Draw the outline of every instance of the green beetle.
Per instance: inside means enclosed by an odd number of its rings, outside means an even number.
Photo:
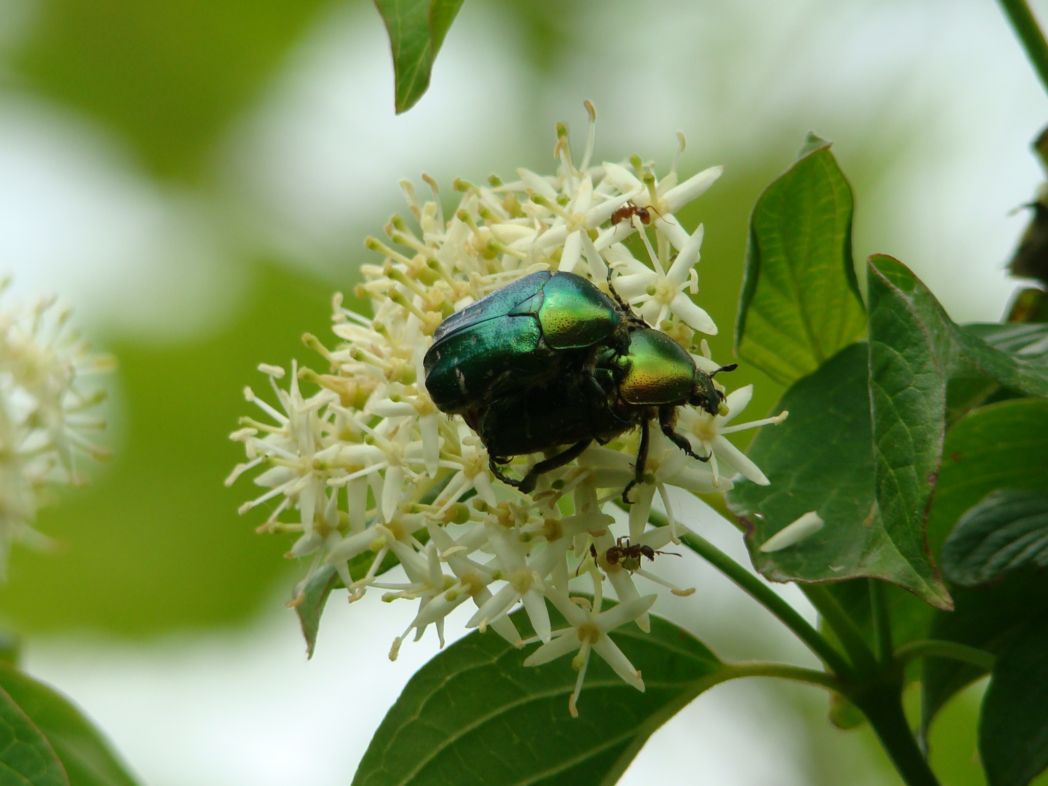
[[[686,438],[674,431],[677,406],[694,405],[716,415],[724,399],[710,375],[698,369],[690,355],[667,335],[645,324],[613,291],[610,299],[587,280],[573,274],[540,272],[523,278],[447,318],[434,333],[434,342],[424,359],[427,388],[435,404],[445,413],[461,414],[487,447],[492,472],[503,481],[530,493],[540,475],[565,464],[581,454],[594,440],[603,443],[638,425],[642,432],[633,478],[623,491],[625,502],[632,487],[643,480],[649,445],[649,423],[656,419],[663,433],[687,454],[703,462],[710,458],[694,453]],[[500,468],[513,456],[557,449],[563,449],[535,464],[521,480],[508,477]]]
[[[598,348],[626,346],[625,316],[620,306],[583,277],[574,274],[543,271],[526,276],[448,317],[439,325],[423,361],[427,390],[437,407],[448,414],[465,413],[499,397],[541,386],[562,376],[569,366],[585,364]]]

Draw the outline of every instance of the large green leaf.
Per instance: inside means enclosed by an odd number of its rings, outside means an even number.
[[[810,376],[793,385],[778,405],[790,412],[790,417],[773,431],[765,429],[754,442],[749,454],[771,479],[769,487],[740,482],[730,494],[731,507],[752,525],[747,539],[756,568],[767,577],[779,581],[838,581],[862,576],[885,579],[920,595],[929,602],[943,604],[943,595],[932,582],[930,565],[921,554],[912,562],[884,522],[875,503],[874,463],[867,387],[867,346],[858,344],[844,350]],[[768,553],[759,547],[773,535],[808,511],[817,511],[826,524],[819,532],[788,548]]]
[[[1022,630],[1002,653],[995,665],[990,685],[984,699],[979,731],[979,748],[990,786],[1025,786],[1048,766],[1048,642],[1048,615],[1032,621]]]
[[[448,30],[462,4],[462,0],[373,0],[384,21],[391,44],[395,76],[395,109],[398,114],[410,108],[418,101],[428,88],[433,65]]]
[[[944,571],[951,582],[964,586],[970,586],[987,583],[1017,569],[1031,565],[1048,567],[1048,494],[1041,491],[1001,490],[990,494],[963,516],[944,544],[942,558]]]
[[[566,658],[529,669],[521,665],[524,655],[493,633],[474,632],[438,655],[414,675],[372,739],[353,781],[354,786],[430,785],[481,786],[521,784],[613,784],[651,734],[674,713],[722,677],[720,662],[705,646],[678,627],[653,616],[650,634],[630,626],[611,636],[647,680],[643,694],[623,682],[595,654],[591,657],[580,702],[580,718],[572,719],[566,707],[577,676]],[[519,612],[514,619],[520,630],[526,627]]]
[[[886,579],[915,593],[934,606],[949,607],[949,596],[930,558],[960,514],[981,497],[966,501],[931,538],[931,553],[926,543],[926,520],[933,490],[942,482],[947,384],[952,377],[982,378],[1014,391],[1043,395],[1048,392],[1048,369],[1036,342],[1024,335],[1007,352],[952,323],[933,296],[905,266],[889,257],[875,256],[869,260],[870,345],[867,352],[852,346],[789,389],[779,405],[792,413],[786,423],[757,437],[750,455],[773,481],[767,488],[740,482],[730,494],[733,508],[752,522],[749,541],[758,570],[776,580],[827,581],[863,576]],[[759,546],[808,511],[816,511],[827,524],[820,532],[784,550],[764,553]],[[1042,451],[1045,442],[1016,422],[1017,436],[1025,448]],[[1021,461],[1017,471],[1043,475],[1043,458]],[[979,450],[997,450],[1005,443],[993,436],[984,439]],[[994,339],[1008,346],[1003,336],[995,334]]]
[[[21,783],[43,786],[70,784],[74,786],[133,786],[136,782],[128,773],[97,729],[65,698],[49,687],[8,666],[0,666],[0,705],[4,706],[5,719],[13,716],[15,707],[30,722],[35,732],[44,738],[61,778],[43,774],[53,772],[51,763],[38,775],[24,781],[0,779],[4,783]],[[14,756],[11,747],[0,744],[0,763],[12,768],[23,758]],[[0,731],[1,738],[7,730],[6,725]],[[6,774],[0,768],[0,776]]]
[[[752,214],[746,268],[736,327],[736,344],[739,357],[785,385],[810,373],[839,350],[860,338],[865,328],[865,317],[857,286],[851,249],[852,193],[827,144],[811,135],[798,161],[767,188],[758,201]]]
[[[870,323],[869,392],[875,456],[874,478],[877,509],[890,539],[925,584],[932,604],[948,606],[948,593],[928,557],[924,531],[926,508],[937,478],[945,433],[946,390],[954,347],[952,341],[955,329],[931,294],[905,266],[890,257],[874,256],[868,262],[868,290]]]

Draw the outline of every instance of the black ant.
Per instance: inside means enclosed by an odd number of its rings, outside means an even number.
[[[645,557],[653,562],[656,555],[668,555],[681,556],[675,552],[656,550],[646,544],[632,544],[627,536],[618,537],[615,545],[607,549],[604,555],[604,561],[609,565],[618,565],[631,573],[641,568],[641,558]],[[590,544],[590,553],[596,562],[598,556],[595,546]]]
[[[643,207],[636,205],[631,199],[614,211],[609,219],[613,226],[636,215],[643,225],[650,225],[653,219],[651,213],[653,212],[662,217],[657,209],[652,206]]]

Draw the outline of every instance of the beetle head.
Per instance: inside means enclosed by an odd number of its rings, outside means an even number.
[[[726,414],[722,409],[725,398],[724,393],[716,387],[712,379],[718,373],[731,371],[737,368],[737,364],[730,364],[721,367],[708,374],[696,369],[694,386],[689,401],[691,405],[700,407],[711,415]]]

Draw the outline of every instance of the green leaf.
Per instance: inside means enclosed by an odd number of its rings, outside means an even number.
[[[1048,566],[1048,494],[1036,491],[1003,490],[991,493],[962,517],[944,544],[942,559],[944,571],[951,582],[965,587],[986,583],[1027,565]]]
[[[852,193],[826,142],[810,135],[799,160],[761,194],[751,218],[747,262],[736,327],[736,346],[739,357],[785,385],[813,371],[842,348],[861,338],[866,320],[857,286],[851,249]]]
[[[643,694],[623,682],[595,654],[591,656],[580,701],[580,718],[571,718],[567,706],[577,676],[566,657],[542,666],[523,668],[523,654],[493,633],[474,632],[435,657],[412,677],[374,736],[354,779],[353,786],[454,784],[458,786],[501,784],[607,784],[616,781],[650,735],[665,721],[704,690],[717,682],[722,666],[715,656],[689,633],[654,616],[648,635],[631,626],[611,635],[629,659],[648,678]],[[514,617],[519,629],[526,627],[519,611]]]
[[[890,539],[906,562],[913,566],[933,605],[948,607],[949,596],[929,558],[924,531],[926,507],[937,478],[945,433],[947,365],[952,353],[952,325],[930,293],[902,263],[888,257],[875,256],[868,261],[868,287],[870,330],[870,368],[869,391],[875,455],[875,495],[878,511]]]
[[[990,493],[1002,488],[1048,491],[1044,468],[1045,447],[1048,443],[1048,400],[1027,398],[999,402],[973,411],[956,423],[949,431],[945,444],[943,463],[939,471],[935,494],[928,517],[928,535],[933,553],[937,553],[958,520]]]
[[[990,685],[985,695],[979,729],[979,749],[990,786],[1025,786],[1048,766],[1048,642],[1048,615],[1030,622],[1002,653],[995,665]]]
[[[314,652],[322,614],[330,594],[341,582],[335,568],[331,566],[324,566],[307,579],[300,587],[292,604],[300,623],[301,630],[307,646],[307,658],[311,658]]]
[[[1021,357],[1027,361],[1042,367],[1048,364],[1048,325],[1041,323],[976,323],[962,326],[962,331],[980,339],[992,347]]]
[[[395,75],[395,110],[399,114],[407,110],[418,101],[428,88],[433,64],[447,32],[461,5],[463,0],[375,0],[375,4],[385,24],[390,39]]]
[[[1025,362],[1041,368],[1048,366],[1048,325],[1035,323],[1023,324],[975,324],[963,326],[962,331],[983,341],[990,346],[1020,358]],[[952,422],[969,410],[991,399],[1009,395],[995,380],[976,371],[969,375],[955,373],[950,381],[947,398],[949,411],[948,420]]]
[[[956,606],[953,612],[936,612],[931,621],[928,636],[933,639],[954,642],[997,654],[1006,647],[1018,631],[1034,617],[1048,613],[1048,583],[1043,573],[1039,575],[1028,572],[1021,572],[1007,576],[1000,583],[978,588],[952,588]],[[924,661],[921,684],[922,702],[921,731],[926,738],[936,715],[954,694],[985,673],[985,669],[952,659],[930,657]]]
[[[778,406],[789,411],[791,417],[774,429],[764,429],[753,443],[749,454],[771,479],[769,487],[740,482],[728,496],[733,509],[752,525],[747,540],[755,566],[764,576],[777,581],[839,581],[859,577],[882,578],[916,593],[929,603],[943,604],[943,593],[931,581],[931,567],[922,553],[909,560],[879,513],[874,494],[874,463],[867,386],[867,346],[858,343],[844,350],[811,375],[791,386]],[[816,511],[827,524],[812,536],[785,549],[768,553],[759,549],[771,536],[808,511]]]
[[[49,687],[10,667],[0,665],[0,694],[15,704],[44,738],[60,764],[61,780],[28,780],[34,786],[43,786],[47,784],[72,784],[76,786],[133,786],[136,782],[128,773],[97,729],[65,698]],[[0,760],[7,764],[7,750],[0,753]]]
[[[948,379],[958,376],[987,379],[1012,390],[1040,395],[1048,392],[1048,374],[1035,332],[983,331],[996,342],[1015,351],[1005,351],[951,322],[933,296],[905,266],[889,257],[875,256],[869,260],[870,339],[867,370],[860,346],[845,349],[816,372],[794,384],[779,404],[791,417],[773,431],[764,430],[753,443],[751,455],[773,482],[767,488],[741,482],[730,494],[731,506],[753,524],[748,540],[757,569],[773,580],[823,581],[867,577],[883,579],[906,588],[934,606],[949,608],[949,595],[931,560],[949,528],[930,537],[931,550],[926,542],[926,524],[932,492],[941,479]],[[816,511],[827,524],[820,532],[784,550],[765,554],[759,546],[808,511]],[[1035,430],[1023,433],[1018,472],[1043,475],[1043,439],[1039,442]],[[1005,444],[989,435],[979,448],[996,450]],[[1012,467],[1011,442],[1001,460]],[[978,497],[954,513],[951,525]]]
[[[934,497],[928,518],[928,538],[933,553],[937,553],[959,518],[999,488],[1045,491],[1044,452],[1048,439],[1048,401],[1033,399],[1015,399],[982,407],[961,418],[948,432]],[[930,624],[930,636],[999,653],[1016,629],[1034,615],[1048,610],[1048,579],[1043,572],[1034,574],[1024,571],[989,586],[971,589],[953,588],[956,605],[954,613],[936,613]],[[983,673],[963,663],[937,658],[925,661],[922,683],[922,726],[926,732],[937,712],[955,692]]]
[[[69,786],[70,783],[61,763],[49,742],[9,694],[0,687],[0,783],[16,786]]]

